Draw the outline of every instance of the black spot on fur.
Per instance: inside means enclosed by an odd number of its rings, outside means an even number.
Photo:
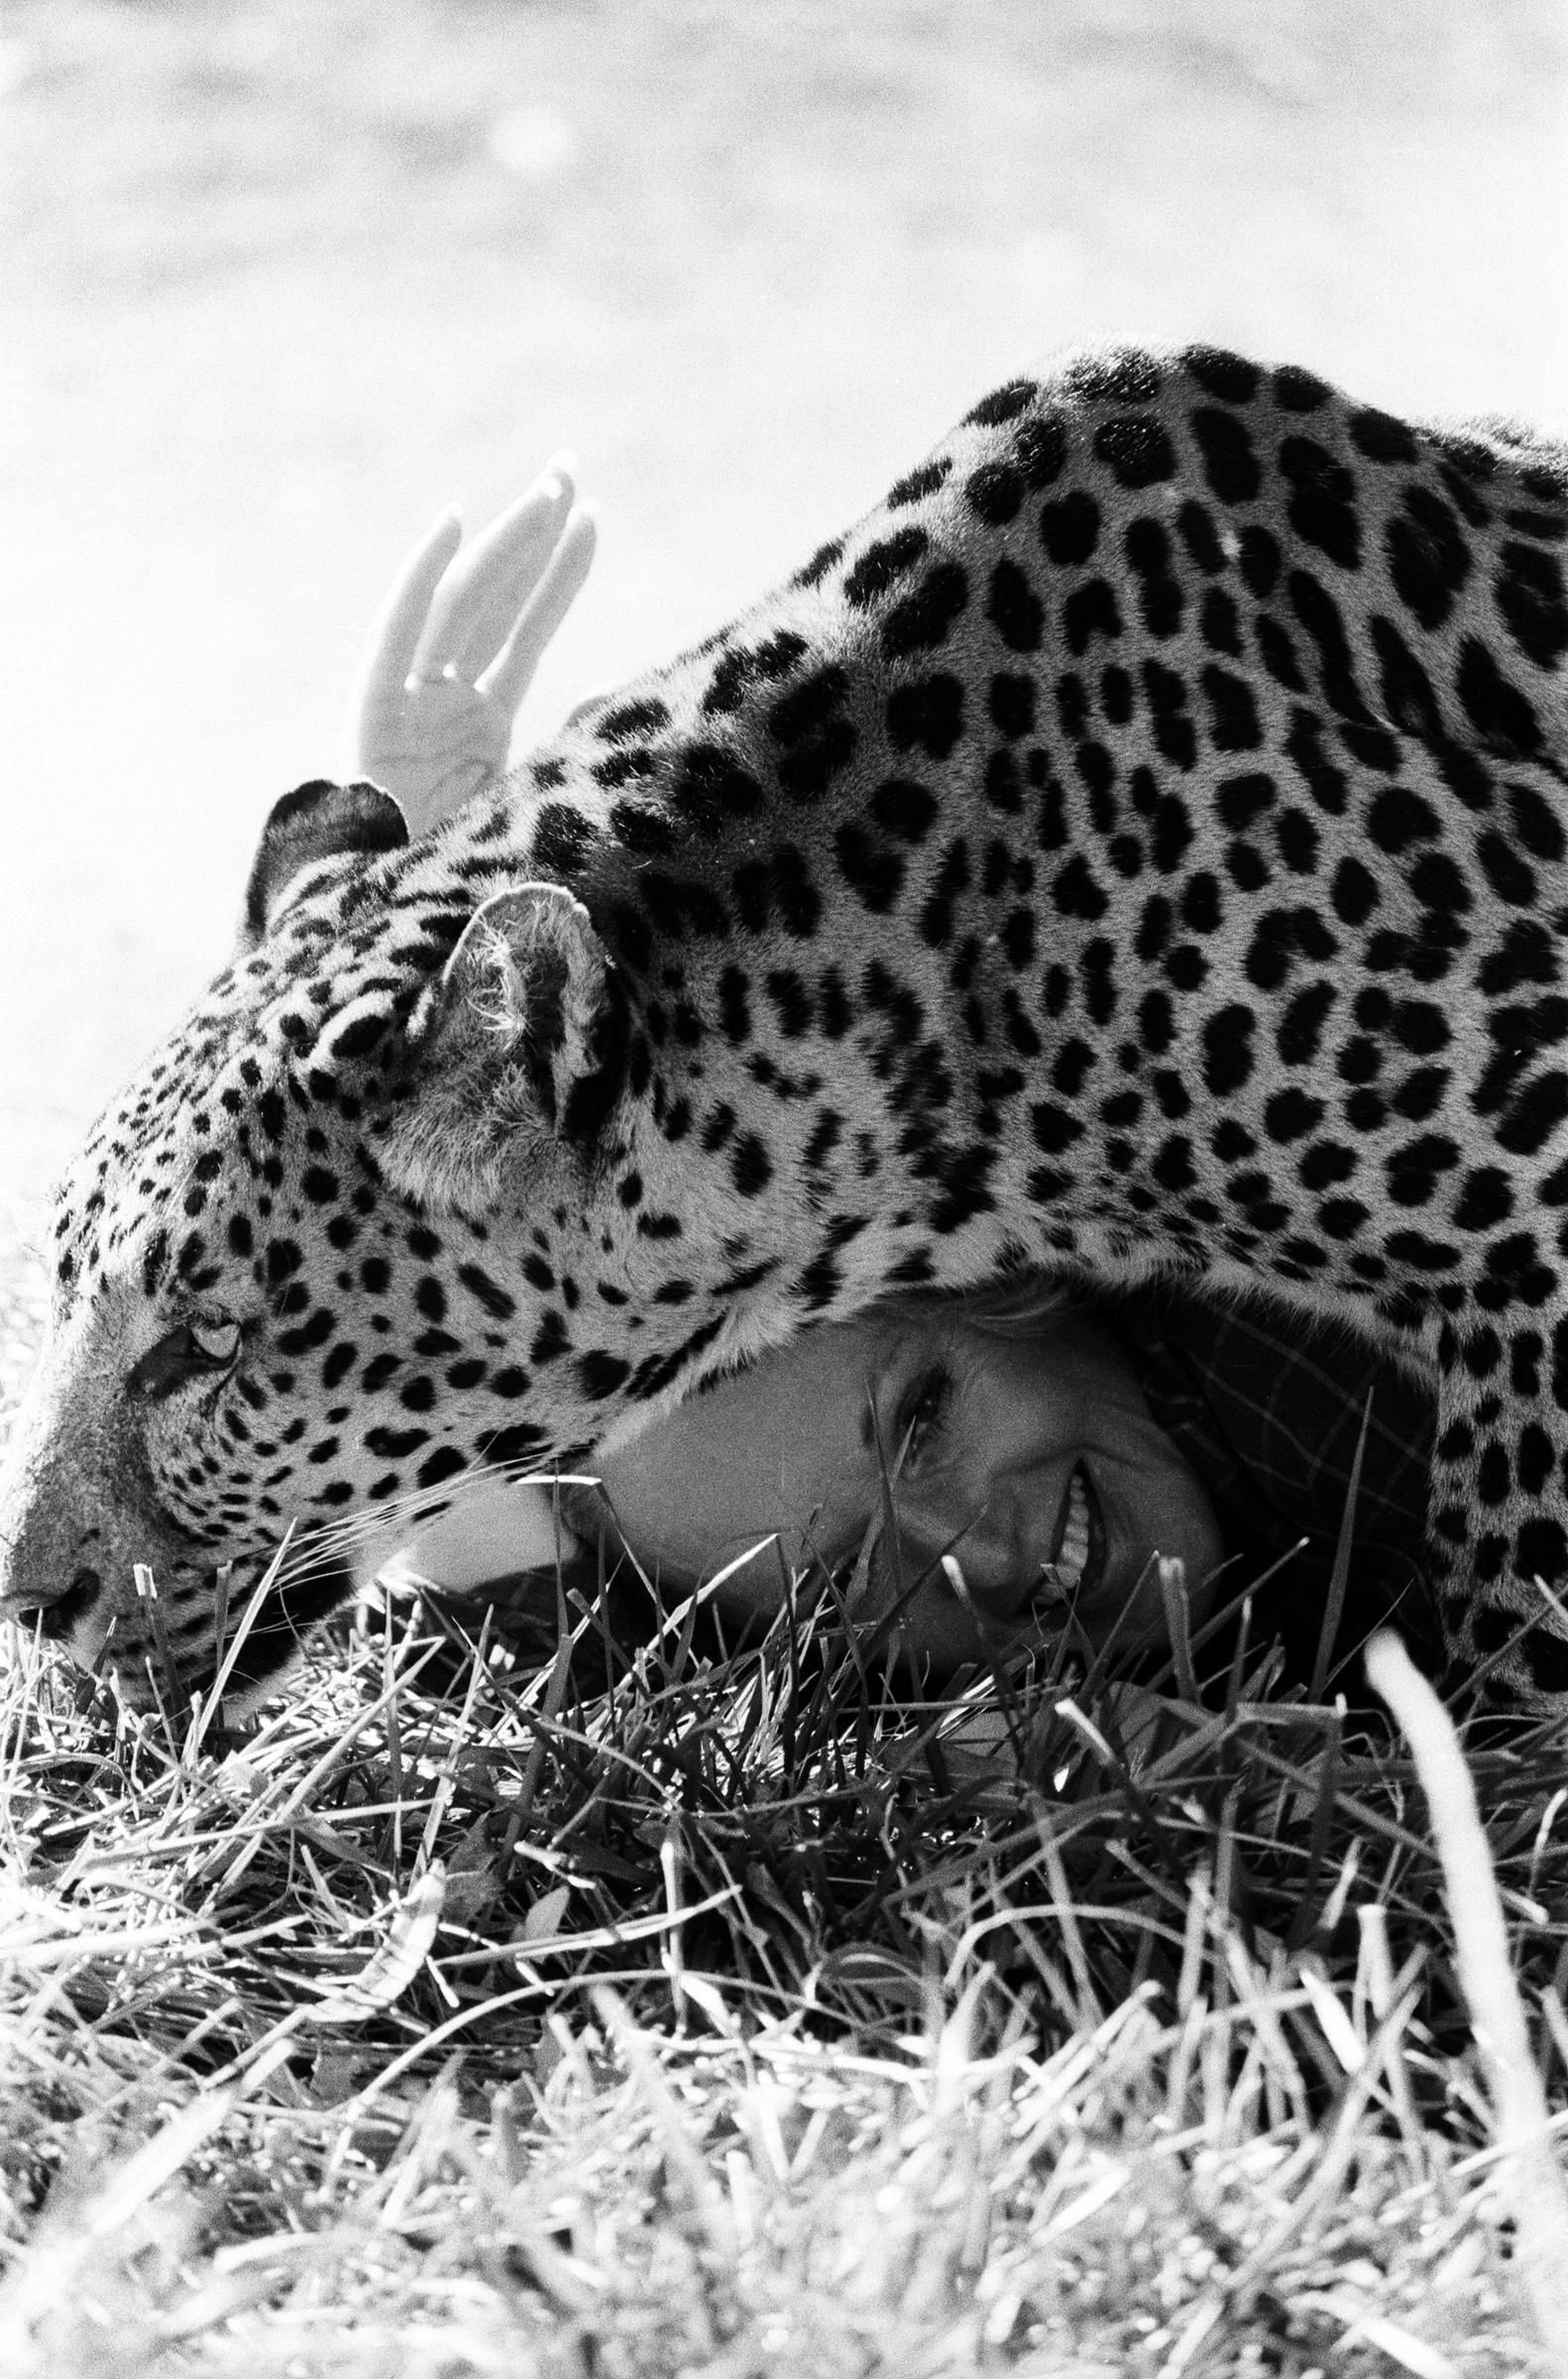
[[[786,1039],[800,1039],[810,1030],[813,1022],[813,1003],[802,977],[794,968],[774,968],[767,974],[766,987],[777,1013],[780,1031]]]
[[[853,723],[841,715],[840,707],[848,691],[848,673],[835,663],[813,674],[773,705],[768,721],[770,733],[783,751],[777,768],[780,787],[788,799],[804,803],[817,800],[853,757],[858,739]]]
[[[1227,829],[1233,833],[1244,833],[1276,802],[1276,788],[1273,778],[1265,773],[1257,772],[1223,779],[1216,789],[1216,810]]]
[[[888,700],[886,714],[888,736],[895,749],[906,750],[918,745],[934,760],[946,760],[962,734],[964,711],[963,686],[957,677],[941,671],[895,690]]]
[[[1022,422],[1014,442],[1014,456],[1029,489],[1035,493],[1054,484],[1064,466],[1067,448],[1065,429],[1059,415],[1047,413]]]
[[[886,914],[892,907],[902,887],[906,864],[901,854],[878,842],[856,823],[846,820],[836,831],[835,848],[842,875],[863,906],[873,914]]]
[[[1498,1145],[1510,1154],[1534,1155],[1568,1117],[1568,1074],[1550,1070],[1527,1079],[1507,1109],[1496,1134]]]
[[[1359,566],[1361,548],[1359,519],[1355,503],[1355,483],[1349,470],[1313,439],[1294,436],[1285,439],[1280,451],[1280,468],[1292,489],[1288,514],[1298,535],[1346,570]]]
[[[998,560],[991,573],[986,615],[1009,649],[1018,652],[1038,651],[1044,634],[1044,607],[1024,571],[1006,556]]]
[[[1179,360],[1190,376],[1209,394],[1228,403],[1246,403],[1256,396],[1262,375],[1258,366],[1232,352],[1199,344],[1183,349]]]
[[[918,526],[910,525],[868,547],[844,579],[844,595],[851,605],[862,610],[883,594],[914,566],[926,551],[929,543],[927,533]]]
[[[1368,459],[1387,464],[1409,464],[1419,460],[1419,444],[1415,434],[1406,423],[1376,408],[1364,407],[1352,413],[1348,425],[1351,442]]]
[[[1401,784],[1386,788],[1375,796],[1368,808],[1367,827],[1371,841],[1377,848],[1395,855],[1403,851],[1414,842],[1436,839],[1441,830],[1436,814],[1424,798]]]
[[[1183,503],[1177,515],[1176,525],[1186,550],[1202,571],[1215,576],[1226,568],[1226,561],[1211,514],[1203,505],[1190,498]]]
[[[1178,630],[1183,614],[1183,596],[1179,582],[1172,568],[1170,539],[1162,523],[1150,515],[1131,522],[1124,535],[1124,546],[1129,562],[1140,579],[1139,604],[1145,624],[1155,636],[1165,639]]]
[[[951,458],[945,456],[931,460],[895,483],[887,495],[886,504],[888,510],[904,509],[935,493],[944,485],[952,468]]]
[[[1211,649],[1235,658],[1241,657],[1243,649],[1239,612],[1234,601],[1224,589],[1212,586],[1205,594],[1200,619],[1200,627],[1204,642]]]
[[[1234,413],[1216,408],[1199,406],[1190,414],[1190,424],[1202,455],[1207,482],[1216,497],[1226,506],[1255,501],[1261,486],[1261,472],[1247,427]]]
[[[1287,587],[1296,616],[1317,646],[1319,668],[1324,692],[1341,717],[1371,725],[1371,716],[1357,678],[1349,642],[1338,607],[1316,576],[1299,568],[1290,572]]]
[[[1064,385],[1077,397],[1086,402],[1144,403],[1152,401],[1160,393],[1165,373],[1156,357],[1134,346],[1120,346],[1074,359],[1064,374]]]
[[[1502,548],[1501,567],[1494,588],[1494,600],[1517,648],[1539,668],[1553,669],[1568,646],[1568,604],[1565,600],[1562,570],[1557,558],[1514,540]]]
[[[1048,1101],[1035,1105],[1031,1111],[1031,1123],[1036,1145],[1044,1155],[1059,1155],[1064,1153],[1084,1134],[1083,1121],[1069,1110]]]
[[[911,845],[917,845],[925,839],[938,814],[938,803],[934,794],[921,782],[893,778],[882,783],[871,797],[871,811],[875,824],[885,832]]]
[[[696,743],[684,752],[671,795],[671,806],[686,825],[705,835],[717,835],[735,820],[750,817],[761,807],[765,797],[760,783],[724,745]]]
[[[1163,424],[1154,415],[1130,413],[1111,417],[1097,428],[1093,442],[1095,455],[1109,466],[1120,487],[1137,490],[1174,478],[1176,466],[1175,452]]]
[[[841,538],[826,542],[793,577],[791,584],[797,588],[808,589],[820,584],[842,556],[844,542]]]
[[[532,1464],[548,1443],[545,1431],[536,1424],[520,1423],[489,1433],[479,1450],[487,1465],[500,1467],[510,1464]]]
[[[964,494],[970,510],[989,527],[1001,527],[1015,517],[1024,500],[1025,484],[1022,472],[1013,463],[994,461],[979,465],[965,483]]]
[[[1464,711],[1483,740],[1505,753],[1527,755],[1537,750],[1541,738],[1535,713],[1527,698],[1501,673],[1489,649],[1475,636],[1468,636],[1461,642],[1456,686]]]
[[[1334,986],[1325,980],[1307,985],[1290,1000],[1277,1034],[1277,1046],[1282,1062],[1291,1066],[1307,1066],[1315,1061],[1320,1047],[1322,1030],[1336,997]]]
[[[616,706],[598,716],[592,723],[594,731],[601,740],[614,744],[625,742],[657,732],[669,724],[669,712],[662,700],[651,696],[638,698]]]
[[[773,1166],[765,1146],[755,1133],[745,1133],[735,1142],[730,1161],[730,1177],[737,1194],[748,1198],[759,1194],[772,1178]]]
[[[775,742],[786,749],[821,731],[822,727],[840,710],[849,689],[848,673],[841,665],[833,664],[814,672],[771,706],[768,715],[768,730]]]
[[[459,1266],[457,1276],[460,1283],[491,1317],[501,1320],[509,1319],[515,1312],[515,1301],[476,1263],[467,1263]]]
[[[1378,614],[1372,621],[1372,636],[1381,666],[1381,688],[1384,710],[1399,731],[1432,743],[1442,740],[1442,719],[1431,682],[1393,623]]]
[[[1256,521],[1242,529],[1240,540],[1239,566],[1244,582],[1252,593],[1263,600],[1271,594],[1278,580],[1282,557],[1279,541],[1269,529]]]
[[[1196,754],[1195,729],[1186,711],[1187,690],[1184,678],[1150,659],[1143,664],[1142,680],[1152,717],[1158,751],[1184,771],[1193,767]]]
[[[1532,856],[1550,862],[1558,862],[1564,857],[1565,846],[1563,826],[1555,809],[1530,784],[1510,783],[1506,789],[1506,800],[1517,840]]]
[[[1298,367],[1286,366],[1278,369],[1273,376],[1273,392],[1276,403],[1284,410],[1302,413],[1318,410],[1333,399],[1333,392],[1325,383]]]
[[[1086,857],[1077,852],[1059,870],[1052,884],[1052,899],[1059,914],[1093,921],[1103,916],[1109,905],[1107,896],[1095,877]]]
[[[1098,539],[1100,519],[1098,504],[1085,491],[1074,491],[1042,507],[1039,525],[1042,542],[1051,561],[1061,567],[1080,566],[1092,557]]]
[[[582,866],[599,835],[592,820],[567,803],[554,802],[543,805],[536,814],[529,851],[530,864],[543,875],[566,880]]]
[[[620,800],[612,805],[608,816],[611,830],[624,849],[638,857],[666,856],[675,847],[676,833],[673,822],[664,811],[647,802]]]
[[[1201,683],[1209,711],[1211,739],[1218,750],[1254,749],[1264,740],[1253,696],[1247,681],[1211,663],[1201,672]]]
[[[1509,1218],[1513,1210],[1513,1192],[1507,1175],[1497,1167],[1477,1167],[1466,1176],[1453,1210],[1455,1227],[1468,1231],[1486,1230]]]
[[[1470,550],[1459,523],[1442,500],[1421,486],[1407,486],[1404,492],[1401,511],[1390,521],[1386,534],[1386,548],[1391,576],[1398,595],[1425,629],[1432,630],[1442,625],[1471,568]]]
[[[980,401],[963,418],[963,426],[995,427],[1008,422],[1027,410],[1039,395],[1038,383],[1027,379],[1018,379],[1003,385]]]
[[[1251,1076],[1254,1065],[1253,1040],[1257,1024],[1252,1008],[1232,1002],[1221,1008],[1204,1026],[1202,1040],[1204,1055],[1204,1082],[1213,1094],[1224,1097],[1244,1086]]]
[[[918,590],[895,605],[883,623],[881,634],[883,654],[891,660],[940,647],[947,639],[950,629],[966,606],[968,593],[966,573],[958,563],[949,561],[931,567]]]
[[[1095,577],[1074,588],[1063,608],[1063,633],[1068,652],[1075,656],[1081,655],[1096,635],[1115,640],[1122,632],[1122,622],[1114,591],[1106,579]]]
[[[1036,690],[1033,678],[1017,673],[997,672],[990,679],[988,709],[992,724],[1007,737],[1015,739],[1033,732],[1036,718]]]
[[[627,1361],[607,1351],[595,1349],[580,1357],[577,1366],[577,1375],[584,1394],[592,1402],[602,1402],[616,1394],[629,1376],[630,1366]]]
[[[368,1450],[382,1459],[394,1460],[404,1457],[428,1441],[429,1432],[421,1428],[393,1429],[384,1425],[378,1425],[367,1432],[364,1442]]]

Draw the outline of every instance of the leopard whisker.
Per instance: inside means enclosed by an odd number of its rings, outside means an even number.
[[[315,1528],[283,1568],[282,1579],[295,1583],[334,1564],[344,1553],[402,1525],[412,1525],[449,1509],[475,1490],[498,1482],[518,1487],[592,1486],[598,1483],[593,1471],[541,1472],[535,1466],[519,1461],[494,1465],[459,1474],[435,1487],[408,1491],[370,1512],[358,1512]]]

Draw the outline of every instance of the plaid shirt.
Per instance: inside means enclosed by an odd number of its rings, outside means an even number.
[[[1234,1552],[1276,1559],[1306,1538],[1306,1547],[1287,1568],[1293,1600],[1326,1587],[1343,1519],[1363,1416],[1371,1407],[1354,1518],[1352,1585],[1359,1606],[1416,1600],[1407,1591],[1418,1583],[1435,1426],[1435,1397],[1430,1387],[1339,1325],[1313,1323],[1273,1298],[1209,1303],[1164,1287],[1117,1303],[1108,1316],[1128,1346],[1152,1413],[1210,1494]]]

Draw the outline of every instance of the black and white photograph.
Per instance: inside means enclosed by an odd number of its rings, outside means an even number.
[[[0,2379],[1568,2379],[1568,11],[1532,0],[0,0]]]

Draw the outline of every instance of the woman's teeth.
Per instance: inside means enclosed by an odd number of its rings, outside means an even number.
[[[1065,1526],[1054,1565],[1064,1590],[1070,1593],[1079,1585],[1087,1562],[1090,1539],[1089,1511],[1083,1472],[1080,1466],[1073,1471],[1067,1490]]]
[[[1032,1600],[1038,1608],[1063,1602],[1082,1589],[1092,1592],[1099,1584],[1105,1568],[1107,1548],[1103,1519],[1086,1470],[1080,1463],[1071,1472],[1060,1519],[1060,1535],[1056,1553],[1043,1567],[1041,1583]]]

